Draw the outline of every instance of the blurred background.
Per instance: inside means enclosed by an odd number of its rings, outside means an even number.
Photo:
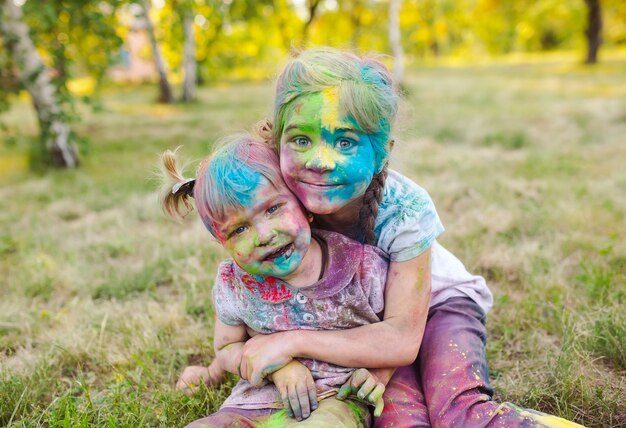
[[[225,255],[193,212],[181,225],[168,220],[158,206],[157,154],[178,146],[189,177],[218,137],[247,128],[273,112],[273,80],[292,51],[321,44],[382,54],[404,93],[390,164],[429,191],[447,231],[439,238],[472,272],[485,276],[496,300],[488,318],[488,361],[496,398],[596,427],[626,426],[626,239],[626,2],[622,0],[256,0],[0,0],[0,426],[182,426],[217,409],[235,381],[233,376],[220,388],[204,388],[192,398],[175,392],[172,385],[187,364],[207,364],[213,359],[211,286],[217,264]]]
[[[397,80],[402,84],[405,68],[427,64],[474,64],[497,58],[532,58],[557,52],[577,53],[574,60],[594,65],[605,51],[615,51],[626,47],[626,4],[619,0],[545,0],[530,2],[511,0],[428,0],[411,2],[398,0],[135,0],[3,0],[0,58],[0,111],[6,110],[19,92],[25,89],[37,105],[39,125],[48,163],[71,167],[77,163],[76,144],[89,136],[76,135],[67,124],[80,119],[75,103],[84,102],[98,106],[103,92],[122,84],[159,83],[158,101],[166,103],[177,101],[189,102],[195,99],[197,88],[218,83],[267,79],[275,75],[277,66],[291,50],[313,45],[326,45],[386,53],[392,56]],[[18,132],[5,119],[3,126],[5,142]]]

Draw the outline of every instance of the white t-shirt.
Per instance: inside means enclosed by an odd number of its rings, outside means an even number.
[[[389,255],[391,261],[405,261],[416,257],[432,246],[432,293],[430,307],[439,304],[452,297],[463,296],[471,298],[487,313],[493,304],[493,297],[483,277],[470,274],[460,260],[438,243],[436,239],[444,230],[431,198],[425,190],[409,179],[390,169],[386,182],[383,196],[375,224],[376,245]]]

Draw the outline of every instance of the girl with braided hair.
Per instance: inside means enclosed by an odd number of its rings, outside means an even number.
[[[385,409],[374,425],[399,427],[418,426],[460,427],[489,426],[579,426],[560,418],[494,401],[489,381],[485,350],[486,338],[485,317],[494,301],[483,277],[470,274],[458,259],[435,240],[444,230],[431,199],[425,190],[404,176],[386,167],[392,143],[390,135],[400,99],[388,69],[378,59],[329,48],[317,48],[303,52],[291,60],[279,76],[277,83],[272,135],[275,146],[280,155],[280,167],[285,183],[314,217],[314,227],[341,233],[356,240],[375,245],[389,256],[390,262],[385,290],[384,321],[347,330],[329,331],[292,331],[257,336],[247,341],[242,352],[241,372],[253,384],[260,384],[265,376],[295,358],[313,358],[348,367],[368,367],[386,387],[384,395]]]
[[[242,376],[253,385],[261,385],[266,377],[296,358],[309,358],[346,367],[367,367],[372,375],[367,381],[353,385],[350,381],[340,389],[346,396],[353,386],[359,397],[371,402],[377,389],[376,384],[384,384],[384,411],[373,422],[380,427],[435,426],[439,427],[532,426],[574,427],[578,425],[554,416],[493,401],[493,390],[489,383],[485,351],[486,337],[485,318],[494,300],[482,277],[470,274],[455,256],[435,240],[444,230],[428,192],[412,181],[386,166],[393,141],[389,138],[398,107],[399,96],[387,67],[374,58],[328,48],[306,50],[290,61],[278,78],[273,123],[264,123],[260,127],[280,155],[280,168],[285,183],[314,217],[313,227],[340,233],[364,243],[374,244],[388,255],[390,261],[385,289],[384,321],[349,329],[329,331],[295,330],[258,335],[248,340],[242,348],[239,368]],[[198,379],[210,381],[220,376],[219,362],[209,368],[189,366],[181,378],[192,384]]]

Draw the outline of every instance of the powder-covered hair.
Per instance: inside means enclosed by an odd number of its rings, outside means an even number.
[[[390,131],[396,117],[400,96],[393,82],[391,73],[383,63],[373,57],[357,55],[351,52],[326,47],[305,50],[289,61],[277,80],[273,131],[275,143],[279,144],[285,125],[285,115],[287,107],[300,96],[322,92],[328,89],[334,89],[338,91],[339,108],[343,113],[351,116],[362,131],[368,134],[373,145],[377,172],[364,196],[363,206],[359,215],[359,228],[367,243],[373,244],[375,240],[373,229],[387,174],[386,170],[390,144]]]
[[[241,208],[245,200],[249,199],[258,184],[249,178],[259,172],[277,189],[287,188],[281,176],[278,155],[272,146],[258,137],[247,134],[236,134],[217,141],[212,153],[200,163],[192,192],[182,191],[172,192],[173,186],[186,180],[176,165],[176,153],[169,150],[160,155],[165,184],[161,199],[164,211],[173,219],[180,219],[190,212],[192,208],[190,197],[194,198],[196,208],[204,224],[212,235],[221,240],[217,226],[224,221],[228,208]]]

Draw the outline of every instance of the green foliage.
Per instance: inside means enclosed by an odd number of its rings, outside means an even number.
[[[120,2],[115,0],[104,1],[94,0],[74,0],[70,1],[51,1],[43,2],[27,1],[23,7],[26,22],[30,29],[34,43],[38,46],[45,46],[44,59],[54,70],[57,87],[67,97],[67,82],[71,77],[87,75],[94,77],[97,82],[101,81],[108,67],[116,60],[122,40],[117,33],[118,19],[117,12]]]
[[[15,74],[12,59],[5,47],[3,37],[0,33],[0,115],[4,112],[8,110],[10,105],[9,101],[9,97],[17,92],[20,88],[18,80]],[[14,142],[14,138],[10,134],[10,130],[6,123],[5,123],[0,120],[0,140],[5,144],[9,145]]]

